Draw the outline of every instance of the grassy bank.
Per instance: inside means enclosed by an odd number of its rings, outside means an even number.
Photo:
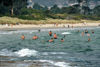
[[[100,20],[96,21],[92,20],[67,20],[63,19],[65,20],[61,19],[49,19],[51,18],[44,20],[25,20],[16,18],[8,17],[4,16],[6,17],[0,17],[0,24],[14,24],[18,23],[23,24],[52,24],[56,23],[60,24],[73,23],[81,23],[85,22],[90,23],[100,23]]]

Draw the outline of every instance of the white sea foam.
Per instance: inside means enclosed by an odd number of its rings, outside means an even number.
[[[32,50],[25,48],[27,49],[22,49],[14,53],[21,57],[28,56],[28,57],[32,56],[36,56],[38,52],[36,50]]]
[[[17,56],[21,57],[28,56],[28,57],[32,56],[36,56],[38,52],[39,51],[33,50],[32,50],[25,48],[27,49],[22,49],[18,51],[14,52],[10,51],[11,50],[4,49],[0,51],[0,55],[5,56]]]
[[[12,34],[14,32],[0,32],[0,34]]]
[[[19,30],[15,31],[0,31],[0,34],[10,34],[23,33],[28,33],[32,34],[33,32],[37,32],[37,30]]]
[[[17,30],[19,31],[15,31],[15,33],[28,33],[37,32],[37,30]]]
[[[0,55],[5,56],[15,56],[15,54],[13,52],[6,49],[2,49],[0,52]]]
[[[46,62],[58,67],[73,67],[69,65],[71,64],[70,63],[62,62],[58,62],[50,60],[39,60],[39,62],[41,62],[45,63]],[[72,66],[75,67],[77,66]]]
[[[72,67],[68,65],[71,63],[69,63],[61,62],[57,62],[53,64],[56,66],[63,67]]]
[[[69,32],[64,32],[61,34],[72,34]]]
[[[46,55],[50,55],[51,53],[51,55],[62,54],[60,55],[64,54],[68,54],[64,52],[44,52],[41,54]]]
[[[56,31],[67,30],[66,28],[54,28],[56,29],[52,28],[54,29],[42,29],[42,31],[51,31],[49,30],[53,31]]]

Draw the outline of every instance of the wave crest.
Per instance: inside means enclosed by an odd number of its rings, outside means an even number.
[[[36,50],[32,50],[25,48],[27,49],[22,49],[14,53],[20,56],[21,57],[28,56],[28,57],[32,56],[36,56],[38,52]]]

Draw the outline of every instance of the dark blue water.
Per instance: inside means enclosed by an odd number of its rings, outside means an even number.
[[[9,56],[13,58],[7,59],[1,58],[0,60],[22,61],[29,60],[39,60],[44,61],[42,60],[49,61],[51,63],[50,61],[57,61],[67,63],[74,63],[74,66],[85,67],[100,67],[100,28],[96,27],[86,27],[88,28],[83,28],[67,29],[41,29],[41,32],[38,32],[38,30],[26,30],[10,31],[0,31],[0,55],[3,56]],[[55,39],[54,42],[51,43],[47,42],[51,37],[48,35],[48,31],[50,30],[54,33],[57,33],[58,37],[58,39]],[[80,33],[86,29],[88,29],[90,35],[89,37],[85,34],[83,37]],[[64,37],[63,32],[66,32],[70,34],[66,34],[66,37],[64,38],[64,42],[59,41]],[[40,38],[37,40],[32,40],[32,38],[35,34],[36,35]],[[25,36],[25,40],[21,40],[21,38],[20,38],[23,33]],[[94,30],[95,33],[93,34],[92,35],[91,30]],[[91,38],[91,41],[89,42],[88,43],[88,38]],[[66,66],[60,66],[63,67],[68,67]],[[79,30],[80,30],[80,32],[76,32]],[[66,65],[65,63],[64,65]]]

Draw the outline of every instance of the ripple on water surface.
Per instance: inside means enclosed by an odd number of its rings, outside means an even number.
[[[2,56],[6,56],[11,57],[13,58],[4,59],[5,60],[48,60],[45,62],[48,62],[56,66],[57,65],[59,65],[59,67],[66,67],[69,63],[68,64],[65,62],[71,62],[77,64],[78,66],[89,67],[99,67],[100,65],[100,47],[100,28],[83,28],[68,29],[64,28],[64,29],[42,29],[41,32],[38,32],[38,30],[25,30],[9,31],[0,31],[0,55]],[[58,39],[55,39],[53,43],[46,42],[51,38],[48,34],[48,31],[52,30],[53,33],[57,33],[58,37]],[[81,36],[81,32],[85,30],[86,29],[88,29],[90,34],[91,41],[89,42],[87,41],[88,37],[87,35]],[[36,35],[40,38],[36,40],[32,40],[32,38],[35,34]],[[21,40],[20,37],[23,33],[24,34],[26,39],[25,40]],[[91,32],[92,29],[96,32],[93,35]],[[64,38],[64,42],[60,42],[61,38]],[[80,32],[76,32],[79,30],[80,30]],[[50,62],[48,61],[51,60]],[[65,38],[64,36],[65,34]],[[3,58],[1,59],[3,60]],[[61,61],[63,62],[60,62]]]

